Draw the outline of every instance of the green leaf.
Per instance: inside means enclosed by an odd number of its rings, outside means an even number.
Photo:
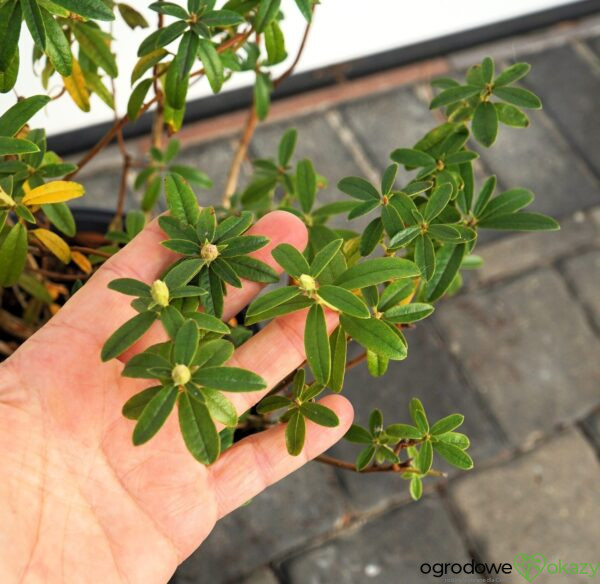
[[[201,385],[230,392],[245,392],[258,391],[266,388],[266,383],[264,379],[255,373],[247,370],[235,367],[204,367],[195,372],[193,376],[193,381]]]
[[[16,83],[18,75],[20,61],[18,49],[14,54],[5,71],[0,71],[0,93],[7,93],[12,90]]]
[[[161,215],[158,219],[159,226],[171,239],[185,239],[194,242],[198,242],[196,231],[188,223],[170,215]]]
[[[221,334],[230,334],[230,328],[219,319],[209,314],[198,312],[192,313],[185,313],[185,317],[193,320],[200,329]]]
[[[462,470],[470,470],[474,465],[472,458],[462,449],[450,443],[437,441],[433,446],[436,452],[446,460],[450,464]]]
[[[200,211],[197,199],[194,193],[185,180],[177,174],[169,173],[165,179],[165,183],[167,202],[172,216],[191,225],[195,225],[199,217]]]
[[[452,414],[437,421],[431,428],[430,433],[437,436],[443,434],[447,433],[452,431],[458,427],[462,424],[464,420],[464,416],[460,414]]]
[[[395,182],[398,169],[398,164],[391,164],[386,168],[382,177],[381,188],[382,194],[386,195],[390,192],[393,187]]]
[[[362,257],[366,256],[371,254],[375,249],[381,240],[384,228],[381,218],[377,217],[367,225],[362,234],[360,239],[359,250]]]
[[[130,278],[118,278],[108,283],[108,288],[126,295],[142,297],[150,297],[150,292],[151,290],[149,285],[143,282]]]
[[[420,271],[414,263],[406,259],[393,257],[385,257],[366,260],[351,267],[340,276],[335,283],[347,289],[363,288],[369,286],[379,284],[386,281],[403,278],[414,277],[420,275]]]
[[[114,78],[118,76],[118,69],[115,57],[106,43],[106,37],[100,29],[73,21],[70,26],[82,50],[89,59],[105,71],[110,77]]]
[[[254,88],[254,104],[258,118],[262,121],[267,117],[270,104],[270,100],[271,82],[269,77],[267,74],[257,73]]]
[[[140,414],[133,432],[133,442],[135,446],[140,445],[148,441],[155,435],[165,422],[173,408],[177,397],[177,389],[174,387],[163,387],[150,400],[146,405]]]
[[[424,217],[426,221],[430,222],[444,210],[450,200],[453,190],[451,183],[443,183],[435,188],[432,192],[424,210]]]
[[[497,112],[499,121],[504,124],[512,127],[521,128],[525,128],[529,126],[530,122],[528,117],[516,107],[509,104],[501,103],[494,103],[494,106]]]
[[[415,502],[421,499],[423,492],[423,484],[421,478],[417,476],[413,476],[410,480],[409,490],[411,497]]]
[[[468,437],[464,434],[457,432],[449,432],[445,434],[441,434],[436,436],[437,440],[451,444],[463,450],[467,449],[470,445],[470,441]]]
[[[388,368],[389,364],[389,358],[374,352],[370,350],[367,350],[367,367],[370,374],[374,377],[380,377],[385,374]]]
[[[53,298],[45,287],[44,283],[29,274],[24,272],[19,275],[18,286],[24,290],[30,295],[44,303],[49,305],[53,303]]]
[[[43,52],[45,50],[46,42],[46,33],[40,9],[36,0],[20,0],[24,19],[36,46]]]
[[[473,134],[477,141],[484,146],[489,147],[495,142],[498,131],[498,114],[496,109],[492,103],[488,101],[479,103],[475,109],[472,121],[472,128]]]
[[[297,6],[300,11],[306,20],[307,22],[311,22],[312,16],[312,0],[295,0]]]
[[[0,44],[0,72],[6,73],[11,65],[16,59],[18,63],[18,44],[21,28],[22,12],[19,0],[12,0],[3,4],[0,8],[0,37],[3,41]]]
[[[445,106],[462,101],[481,92],[481,87],[470,85],[466,85],[464,86],[452,87],[445,90],[438,94],[430,103],[430,109],[435,109],[439,107]]]
[[[359,319],[346,315],[340,315],[340,322],[346,333],[365,348],[392,359],[399,360],[406,358],[407,354],[407,348],[401,337],[388,325],[380,320],[372,318],[366,319]]]
[[[433,302],[439,299],[449,288],[459,269],[466,250],[466,244],[455,245],[447,244],[439,248],[436,254],[436,261],[435,272],[425,287],[423,293],[423,300]]]
[[[133,30],[137,27],[143,28],[147,28],[149,25],[143,15],[129,5],[122,3],[118,3],[117,5],[122,18],[129,27]]]
[[[378,306],[378,310],[382,312],[389,309],[391,307],[408,298],[414,293],[414,283],[410,280],[399,280],[389,285],[383,290]]]
[[[413,225],[398,232],[392,237],[391,237],[387,247],[390,249],[395,249],[403,247],[407,245],[417,237],[420,233],[420,229],[421,229],[419,225]]]
[[[494,62],[492,58],[486,57],[482,62],[481,67],[481,71],[482,79],[485,84],[488,84],[492,82],[494,75]]]
[[[270,22],[274,20],[279,10],[281,0],[260,0],[260,2],[254,22],[254,28],[257,33],[262,33]]]
[[[272,256],[283,269],[290,275],[295,278],[299,278],[303,274],[310,274],[310,268],[305,258],[296,248],[289,244],[285,243],[279,245],[272,250]]]
[[[409,411],[412,419],[415,424],[420,431],[424,434],[429,433],[429,425],[425,411],[425,410],[421,402],[418,398],[412,398],[409,405]]]
[[[431,468],[433,460],[433,449],[432,444],[429,440],[424,442],[421,446],[418,457],[417,464],[421,474],[426,474]]]
[[[428,282],[433,276],[435,269],[435,250],[431,238],[426,234],[424,235],[419,235],[416,239],[414,258],[416,264],[420,269],[422,277]]]
[[[257,319],[263,314],[284,303],[296,297],[300,294],[300,288],[289,286],[270,291],[256,298],[249,306],[246,313],[246,324],[249,324],[249,321]]]
[[[379,201],[380,197],[379,193],[371,183],[360,177],[356,177],[347,177],[340,180],[337,185],[338,189],[352,197],[362,201],[370,202],[373,201]]]
[[[61,27],[49,12],[40,7],[42,19],[46,33],[46,46],[45,51],[52,64],[59,74],[67,77],[71,75],[72,71],[72,57],[70,45]]]
[[[148,388],[132,396],[124,405],[122,409],[122,415],[131,420],[137,420],[141,415],[147,405],[160,391],[164,389],[163,386],[159,385]]]
[[[170,344],[153,345],[143,352],[135,355],[128,361],[122,373],[123,376],[133,378],[145,378],[143,379],[153,378],[153,374],[149,372],[150,369],[161,368],[171,371],[171,362],[162,353],[168,352],[164,348],[170,349]]]
[[[359,318],[369,318],[370,314],[368,308],[360,298],[348,290],[337,286],[329,285],[323,285],[318,290],[318,294],[329,306],[334,308],[345,314]]]
[[[39,152],[39,147],[34,143],[28,140],[9,137],[0,136],[0,156],[9,155],[15,155]]]
[[[478,223],[479,227],[502,230],[525,231],[550,231],[559,230],[560,226],[557,221],[550,217],[537,213],[519,212],[509,214],[495,215],[482,220]]]
[[[300,405],[300,411],[305,417],[319,425],[327,427],[335,427],[339,425],[339,419],[336,413],[332,410],[318,403],[307,402]]]
[[[346,336],[341,326],[338,326],[329,338],[331,357],[331,372],[328,384],[332,391],[339,393],[343,389],[346,366],[347,345]]]
[[[90,19],[105,21],[110,21],[114,20],[114,15],[111,9],[101,0],[51,0],[56,4],[70,11]]]
[[[102,361],[107,361],[118,356],[135,343],[150,327],[156,318],[156,314],[152,312],[144,312],[135,316],[129,320],[113,333],[105,343],[102,349],[101,356]]]
[[[202,14],[202,23],[211,27],[230,27],[235,26],[244,22],[243,16],[231,10],[222,10],[211,10]]]
[[[257,406],[257,412],[260,414],[264,414],[272,412],[282,408],[286,408],[292,405],[293,403],[289,398],[279,395],[271,395],[273,396],[268,396],[261,400]]]
[[[170,290],[174,290],[188,284],[194,276],[196,276],[204,265],[204,261],[200,259],[186,259],[171,268],[165,276],[164,281]]]
[[[191,454],[201,463],[207,465],[212,463],[218,458],[220,450],[220,438],[207,406],[197,400],[190,397],[186,391],[180,395],[178,403],[178,412],[180,429],[186,445]]]
[[[343,239],[337,239],[326,244],[323,248],[318,251],[311,262],[309,274],[315,278],[318,278],[325,269],[333,260],[336,255],[339,251],[343,243]]]
[[[183,255],[192,256],[198,256],[199,251],[199,247],[197,243],[191,242],[187,240],[170,239],[165,241],[161,242],[161,245],[175,252]]]
[[[247,256],[239,256],[227,260],[228,262],[235,271],[238,276],[251,281],[265,283],[274,283],[279,281],[279,276],[275,270],[265,263],[255,258]]]
[[[199,336],[198,326],[196,325],[195,321],[190,319],[185,321],[178,331],[175,338],[173,355],[176,364],[190,365],[198,348]]]
[[[225,78],[223,64],[214,45],[210,40],[204,39],[199,39],[199,42],[197,52],[199,59],[202,61],[206,76],[212,89],[213,93],[219,93]]]
[[[385,429],[385,433],[394,438],[399,440],[404,439],[411,440],[416,440],[420,439],[424,434],[417,428],[408,424],[396,423],[397,424],[392,424]]]
[[[213,241],[216,233],[216,215],[213,207],[206,207],[201,210],[196,225],[196,234],[199,242],[204,243],[204,241]],[[235,244],[235,240],[229,240],[228,244]]]
[[[434,307],[432,305],[424,303],[411,303],[409,304],[396,306],[391,308],[384,312],[385,319],[390,322],[398,324],[399,323],[412,323],[423,319],[429,316],[434,311]]]
[[[532,67],[527,63],[520,62],[512,65],[500,73],[494,82],[494,87],[499,87],[511,84],[526,76]]]
[[[517,87],[495,87],[493,91],[494,95],[502,100],[515,106],[533,109],[542,109],[542,104],[540,100],[535,94],[528,90]]]
[[[348,219],[351,220],[366,214],[376,208],[381,204],[379,200],[372,199],[367,202],[356,204],[353,208],[348,215]]]
[[[149,90],[152,85],[152,79],[145,79],[136,86],[132,92],[128,101],[127,110],[128,118],[133,121],[136,120],[143,105],[143,103]]]
[[[27,255],[27,230],[22,224],[18,223],[11,227],[9,232],[0,246],[0,286],[7,287],[16,284],[25,266]]]
[[[479,193],[475,206],[473,210],[473,214],[477,217],[481,216],[487,205],[496,187],[497,180],[496,176],[492,175],[486,179]]]
[[[306,427],[303,415],[297,410],[293,412],[288,421],[285,432],[286,446],[288,453],[295,456],[299,455],[303,448],[305,439]]]
[[[299,162],[297,166],[296,177],[296,183],[297,193],[302,210],[306,213],[310,212],[313,206],[317,189],[317,177],[312,163],[309,159],[304,159]]]
[[[419,150],[401,148],[394,150],[391,154],[391,159],[398,163],[408,167],[424,167],[433,166],[436,164],[436,160],[430,155]]]
[[[213,339],[215,340],[203,342],[200,346],[194,360],[193,364],[200,367],[203,366],[208,366],[212,367],[221,365],[229,360],[233,354],[234,348],[233,344],[231,342],[221,339]]]
[[[180,175],[189,182],[198,185],[199,187],[207,189],[212,188],[213,182],[208,175],[198,169],[188,166],[175,164],[170,166],[170,171]]]
[[[231,427],[235,427],[238,420],[237,412],[233,404],[220,392],[206,387],[202,389],[202,396],[212,418],[225,425]]]
[[[361,451],[357,457],[355,464],[358,471],[361,471],[367,467],[370,463],[375,455],[376,447],[371,445]]]
[[[211,263],[210,268],[211,272],[217,275],[220,279],[234,287],[239,288],[243,287],[241,281],[233,269],[227,261],[221,258],[217,258],[214,262]]]
[[[168,51],[162,47],[156,49],[141,57],[133,68],[131,75],[131,84],[133,84],[147,71],[162,60],[168,53]]]
[[[316,381],[324,385],[328,382],[331,371],[331,356],[327,326],[323,309],[319,304],[313,304],[309,310],[306,321],[304,335],[304,344],[307,361],[315,377]]]
[[[18,102],[6,111],[0,118],[0,136],[13,136],[42,108],[50,101],[50,97],[43,95],[36,95]]]
[[[516,212],[532,203],[534,199],[534,195],[530,190],[522,188],[515,188],[504,192],[493,198],[486,206],[483,213],[478,217],[479,221],[489,218],[493,216],[508,214]]]
[[[285,60],[287,56],[284,36],[278,23],[274,20],[266,27],[264,33],[265,45],[267,52],[269,65],[275,65]]]
[[[367,444],[371,444],[373,440],[373,437],[368,430],[356,424],[352,424],[344,436],[344,439],[348,440],[349,442]]]
[[[172,2],[155,2],[149,5],[148,8],[158,13],[167,15],[172,16],[179,19],[185,20],[189,17],[187,11],[180,6]]]
[[[183,21],[177,21],[161,29],[156,30],[146,37],[139,46],[137,56],[141,57],[151,52],[160,47],[163,47],[169,44],[184,33],[188,26],[187,22]]]
[[[278,152],[278,161],[281,167],[285,167],[287,166],[295,150],[297,139],[297,129],[291,128],[284,133],[279,143]]]

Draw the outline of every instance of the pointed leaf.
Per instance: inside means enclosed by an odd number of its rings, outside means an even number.
[[[317,304],[313,304],[309,310],[306,321],[304,335],[304,344],[307,361],[315,377],[316,381],[324,385],[328,382],[331,370],[331,356],[326,322],[323,308]]]
[[[133,432],[133,442],[135,446],[140,445],[148,441],[155,435],[165,422],[173,408],[177,397],[177,391],[175,387],[164,387],[153,396],[140,414]]]
[[[385,356],[391,359],[400,360],[406,358],[407,352],[406,346],[399,335],[385,323],[379,320],[373,318],[365,319],[359,319],[345,315],[340,315],[340,322],[346,333],[364,347],[372,351]]]
[[[101,357],[103,361],[107,361],[118,356],[135,343],[150,327],[157,317],[153,312],[144,312],[135,316],[124,324],[111,335],[102,348]]]
[[[191,454],[201,463],[207,465],[212,463],[218,458],[220,450],[220,438],[207,406],[197,400],[190,397],[186,391],[179,396],[178,407],[179,425],[186,445]]]

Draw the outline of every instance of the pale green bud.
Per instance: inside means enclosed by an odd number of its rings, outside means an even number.
[[[302,274],[299,278],[300,287],[308,292],[314,292],[316,289],[316,283],[315,279],[311,276],[306,274]]]
[[[191,377],[191,372],[189,368],[185,365],[181,364],[176,364],[171,373],[173,381],[177,386],[184,385],[190,381]]]
[[[205,243],[201,248],[200,255],[202,259],[208,262],[215,260],[219,256],[219,252],[217,246],[213,244],[209,243]]]
[[[157,280],[152,283],[151,289],[151,295],[154,302],[160,306],[164,307],[168,306],[170,297],[169,294],[169,290],[166,284],[161,280]]]

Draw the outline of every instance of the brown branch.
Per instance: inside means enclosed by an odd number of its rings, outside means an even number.
[[[39,274],[55,280],[70,281],[75,281],[89,278],[94,273],[87,274],[83,273],[79,274],[66,274],[52,271],[40,268],[33,270]]]
[[[20,319],[4,310],[0,309],[0,328],[15,337],[21,340],[25,340],[35,333],[36,329],[28,325]]]
[[[221,53],[232,47],[239,48],[248,38],[252,32],[252,27],[245,32],[236,34],[232,37],[217,47],[217,52]],[[190,73],[190,78],[198,76],[203,75],[205,71],[204,68],[202,68]]]
[[[71,246],[71,250],[78,251],[84,253],[101,257],[108,258],[112,257],[114,254],[106,252],[92,248],[83,246]]]
[[[246,121],[243,133],[237,147],[229,170],[225,187],[222,199],[222,206],[228,210],[231,206],[231,199],[237,188],[241,166],[246,156],[251,139],[258,124],[258,119],[254,99]],[[300,59],[305,47],[313,19],[307,23],[301,43],[295,58],[289,67],[278,78],[273,81],[273,89],[275,89],[288,77],[292,74]]]
[[[0,340],[0,354],[3,355],[7,357],[11,355],[16,349],[11,346],[12,345],[4,341]]]
[[[367,352],[365,351],[356,357],[347,362],[346,366],[346,370],[349,370],[361,363],[365,361],[367,357]]]
[[[111,222],[111,229],[119,229],[122,225],[122,219],[127,192],[127,182],[129,173],[131,166],[131,157],[127,151],[122,132],[122,127],[117,132],[117,140],[123,160],[118,198],[114,216]]]
[[[411,460],[396,464],[381,466],[373,465],[360,470],[357,469],[354,463],[349,462],[324,454],[316,457],[314,460],[334,467],[359,473],[388,472],[396,472],[420,474],[420,470],[410,466]],[[446,473],[432,469],[426,472],[427,476],[446,477]]]

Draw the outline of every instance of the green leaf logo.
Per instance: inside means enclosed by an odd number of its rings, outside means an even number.
[[[541,554],[528,555],[526,554],[517,554],[513,559],[513,563],[516,569],[528,582],[532,582],[543,570],[546,564],[546,558]]]

